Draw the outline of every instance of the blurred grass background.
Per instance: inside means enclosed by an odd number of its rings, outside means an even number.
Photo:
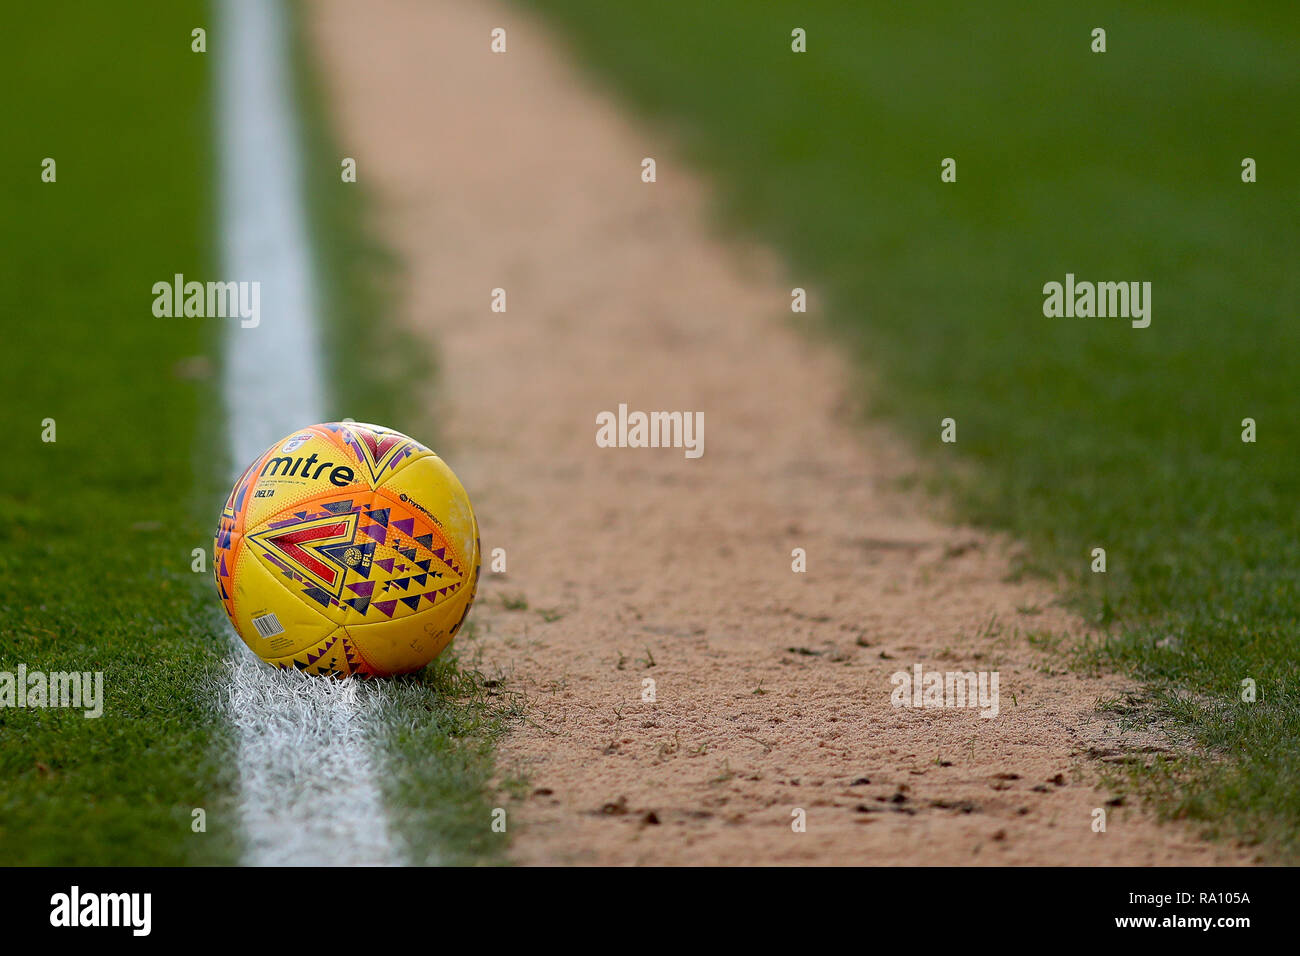
[[[224,474],[225,442],[210,407],[215,400],[213,352],[220,326],[208,320],[154,318],[151,285],[176,273],[205,280],[212,273],[212,152],[207,57],[190,52],[190,31],[207,20],[201,2],[149,0],[127,6],[82,2],[8,8],[0,43],[5,147],[0,152],[0,192],[7,226],[0,241],[0,310],[4,332],[0,370],[5,392],[0,418],[12,448],[0,477],[0,670],[103,671],[104,717],[86,720],[79,709],[0,709],[0,864],[161,864],[230,862],[238,856],[229,741],[200,696],[200,684],[217,673],[228,644],[213,606],[211,575],[191,571],[192,548],[209,550],[220,499],[214,480]],[[207,811],[207,833],[191,832],[191,811]],[[57,182],[41,182],[43,158],[56,160]],[[55,419],[57,442],[42,443],[42,420]]]
[[[707,4],[612,4],[598,0],[516,0],[557,25],[591,73],[674,135],[673,150],[712,176],[724,224],[766,238],[786,255],[795,284],[809,286],[844,345],[871,371],[873,407],[913,437],[937,480],[970,520],[1013,532],[1032,544],[1038,571],[1068,575],[1078,608],[1112,637],[1086,649],[1081,663],[1125,666],[1151,683],[1154,717],[1172,719],[1193,748],[1131,780],[1158,793],[1163,810],[1293,857],[1300,848],[1300,698],[1298,687],[1300,541],[1294,456],[1300,437],[1300,337],[1293,309],[1300,300],[1297,93],[1300,27],[1294,4],[1185,2],[1058,4],[926,2],[906,5],[716,0]],[[1140,331],[1121,319],[1044,318],[1042,286],[1071,272],[1080,280],[1152,282],[1152,324]],[[939,421],[951,415],[959,423],[956,446],[939,445]],[[1088,573],[1093,547],[1107,549],[1108,573]],[[1239,701],[1244,678],[1259,682],[1258,703]],[[957,182],[940,183],[940,161],[957,160]],[[1259,182],[1241,182],[1244,157],[1256,159]],[[1095,27],[1107,30],[1107,53],[1090,52]],[[1246,417],[1258,422],[1258,443],[1240,441]],[[794,27],[807,33],[807,53],[790,52]],[[954,454],[976,468],[948,468]]]

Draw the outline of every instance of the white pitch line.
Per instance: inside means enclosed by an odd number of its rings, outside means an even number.
[[[216,60],[222,266],[226,281],[260,281],[261,322],[247,329],[232,319],[225,348],[224,389],[231,455],[237,473],[277,439],[305,425],[325,420],[313,272],[301,191],[296,115],[291,100],[285,13],[281,0],[225,0],[218,6],[219,27],[212,39]],[[390,831],[380,790],[374,737],[387,695],[384,688],[272,671],[238,642],[228,663],[229,676],[222,701],[237,731],[242,825],[246,840],[245,862],[253,865],[396,864],[402,861]]]

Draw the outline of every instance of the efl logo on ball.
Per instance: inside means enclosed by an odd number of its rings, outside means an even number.
[[[215,540],[214,569],[219,596],[236,630],[256,655],[274,666],[316,674],[389,676],[421,669],[450,643],[466,618],[476,593],[480,559],[477,523],[468,496],[451,469],[432,451],[404,434],[375,425],[348,422],[314,425],[295,432],[270,447],[240,476],[224,507]]]

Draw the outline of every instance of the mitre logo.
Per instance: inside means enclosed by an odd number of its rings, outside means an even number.
[[[319,462],[317,454],[313,452],[310,456],[293,458],[288,455],[277,456],[266,461],[259,473],[259,477],[269,475],[273,477],[296,477],[313,480],[319,480],[321,473],[329,468],[329,482],[337,487],[344,487],[355,481],[355,474],[351,468],[346,465],[336,465],[331,461]]]

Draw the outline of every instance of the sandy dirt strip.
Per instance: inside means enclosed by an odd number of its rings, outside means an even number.
[[[1009,582],[1009,544],[937,519],[935,505],[896,488],[914,466],[888,432],[856,423],[850,371],[831,347],[791,320],[791,278],[769,253],[722,239],[709,227],[707,188],[676,160],[667,134],[637,121],[573,67],[560,39],[519,10],[482,0],[327,0],[309,6],[309,28],[325,70],[345,154],[357,157],[360,182],[374,200],[375,230],[405,261],[404,315],[437,349],[439,373],[427,392],[440,448],[473,495],[483,531],[484,580],[475,614],[488,662],[529,698],[529,714],[502,746],[502,774],[525,773],[531,795],[508,799],[515,860],[526,863],[1126,864],[1244,862],[1244,849],[1201,845],[1183,825],[1158,825],[1138,807],[1098,788],[1099,768],[1162,747],[1162,737],[1125,730],[1095,703],[1125,694],[1124,681],[1067,673],[1061,659],[1029,645],[1023,631],[1081,632],[1041,581]],[[597,448],[596,416],[626,403],[631,409],[703,411],[705,454],[689,460],[681,449]],[[924,669],[999,672],[999,713],[891,706],[892,673]],[[493,548],[506,549],[508,573],[487,574]],[[489,52],[492,28],[507,28],[508,53]],[[641,160],[657,159],[658,183],[641,182]],[[494,288],[506,289],[508,312],[489,310]],[[792,573],[792,549],[806,549],[807,573]],[[1106,832],[1092,830],[1095,808],[1107,811]]]

